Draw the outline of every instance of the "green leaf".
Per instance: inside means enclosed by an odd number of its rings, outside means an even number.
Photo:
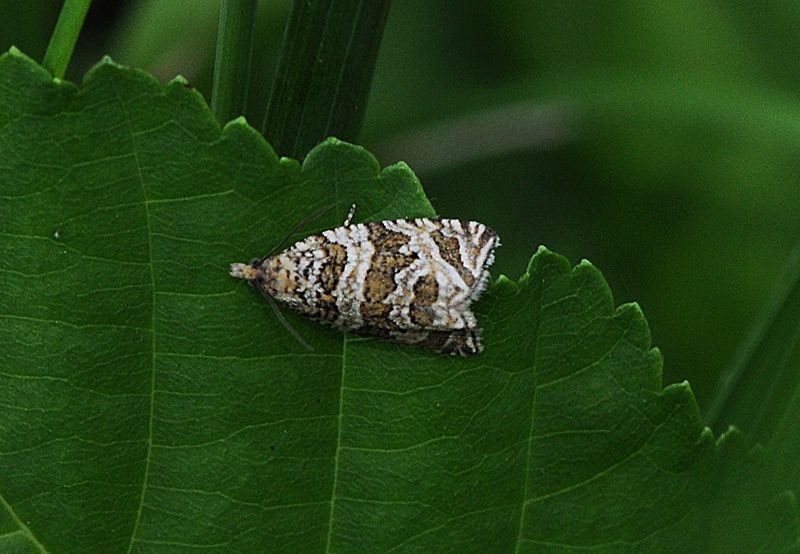
[[[541,247],[518,284],[500,276],[475,307],[485,330],[485,353],[470,359],[449,357],[340,333],[287,312],[287,318],[316,350],[308,352],[283,329],[259,294],[228,275],[229,264],[265,254],[297,222],[322,205],[336,204],[301,234],[340,225],[352,202],[357,204],[356,221],[435,215],[416,178],[403,163],[382,170],[364,149],[332,139],[313,149],[302,164],[281,158],[241,118],[220,129],[200,96],[177,79],[163,89],[151,76],[104,61],[88,74],[81,88],[54,80],[14,49],[0,60],[0,337],[0,551],[61,552],[560,552],[568,549],[601,552],[704,551],[706,528],[724,498],[724,470],[748,455],[736,450],[724,458],[701,420],[688,384],[661,388],[661,355],[651,347],[648,326],[636,304],[616,307],[601,273],[586,261],[572,268],[565,259]],[[789,500],[778,508],[779,542],[773,527],[752,529],[750,544],[786,547],[797,537],[796,506]],[[764,503],[743,501],[745,514]]]
[[[715,476],[710,497],[717,501],[708,508],[708,522],[704,532],[707,552],[798,552],[797,529],[798,509],[794,493],[781,490],[786,484],[778,484],[776,467],[780,468],[783,462],[765,451],[761,447],[751,448],[742,434],[735,430],[728,430],[719,440]]]

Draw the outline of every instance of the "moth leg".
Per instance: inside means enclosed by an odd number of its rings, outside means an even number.
[[[272,309],[279,320],[283,325],[298,342],[308,350],[312,351],[315,349],[303,339],[300,335],[288,322],[278,308],[275,301],[263,287],[258,282],[248,281],[251,285],[258,289],[267,300]]]

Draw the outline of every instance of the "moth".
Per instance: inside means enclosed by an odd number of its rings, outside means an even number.
[[[499,245],[498,235],[490,228],[478,222],[453,219],[415,218],[351,224],[352,209],[343,225],[303,239],[274,256],[288,238],[266,256],[252,260],[249,264],[233,263],[230,272],[232,276],[245,279],[263,293],[284,324],[301,343],[310,348],[288,324],[275,306],[273,299],[304,315],[358,335],[374,337],[448,354],[470,356],[482,352],[481,330],[470,305],[486,289],[489,276],[487,268],[493,261],[495,248]],[[310,219],[317,216],[318,212],[296,227],[289,236]]]

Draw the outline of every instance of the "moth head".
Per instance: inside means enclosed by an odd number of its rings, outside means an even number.
[[[248,264],[237,263],[231,264],[230,275],[234,277],[245,279],[253,286],[258,289],[267,300],[280,322],[298,341],[303,346],[309,350],[314,350],[297,332],[287,321],[276,305],[276,304],[270,293],[267,289],[264,282],[265,271],[262,269],[262,265],[265,260],[256,258]]]
[[[231,264],[230,275],[237,278],[241,278],[250,281],[254,280],[259,276],[259,271],[254,262],[258,260],[255,260],[249,264],[236,263]]]

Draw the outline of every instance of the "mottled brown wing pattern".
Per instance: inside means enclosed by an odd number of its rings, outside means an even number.
[[[375,337],[445,353],[468,356],[481,352],[480,329],[469,305],[486,289],[489,275],[487,268],[493,261],[494,250],[499,243],[496,233],[481,223],[460,220],[419,218],[345,225],[299,241],[276,256],[256,260],[250,264],[232,264],[231,274],[248,280],[268,295],[298,312],[356,334]]]

